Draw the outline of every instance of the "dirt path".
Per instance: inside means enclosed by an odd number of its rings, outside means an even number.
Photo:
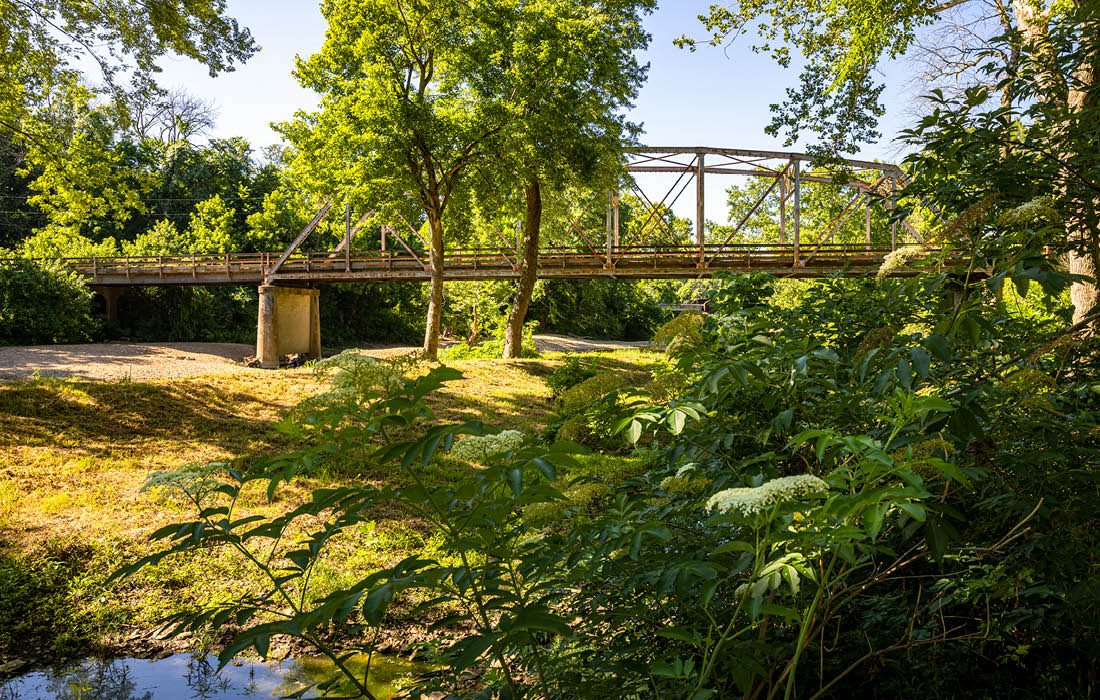
[[[264,371],[246,368],[241,363],[243,359],[254,354],[254,347],[242,344],[214,343],[104,343],[95,344],[44,346],[0,347],[0,380],[16,380],[29,378],[36,372],[43,376],[77,378],[104,381],[169,379],[214,374]],[[647,346],[645,342],[600,341],[553,335],[538,335],[534,339],[540,352],[588,352]],[[411,352],[417,348],[410,346],[364,348],[365,353],[381,357]]]

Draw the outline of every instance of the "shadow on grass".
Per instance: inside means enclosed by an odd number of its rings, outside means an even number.
[[[124,382],[117,383],[33,381],[0,385],[0,447],[44,445],[77,449],[106,444],[116,446],[138,441],[159,440],[201,442],[231,451],[286,447],[286,439],[272,428],[283,407],[262,400],[251,394],[203,383],[181,383],[164,385]],[[255,418],[258,413],[272,414],[269,420]]]

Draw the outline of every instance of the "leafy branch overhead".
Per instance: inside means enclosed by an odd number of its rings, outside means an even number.
[[[129,89],[143,92],[156,91],[157,60],[175,55],[191,58],[208,67],[211,77],[230,70],[249,59],[258,49],[250,32],[226,14],[225,0],[148,0],[142,3],[117,0],[90,3],[67,0],[1,0],[0,11],[5,29],[0,37],[0,129],[34,139],[42,127],[43,115],[56,91],[73,86],[81,79],[80,64],[90,62],[98,68],[99,78],[114,97],[121,97]]]

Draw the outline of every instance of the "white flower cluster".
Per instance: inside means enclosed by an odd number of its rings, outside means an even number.
[[[928,255],[928,251],[924,248],[920,246],[908,246],[897,249],[885,256],[877,274],[877,279],[883,279],[891,272],[898,269],[907,267],[910,263],[921,260]]]
[[[767,510],[778,503],[824,493],[828,490],[828,485],[824,480],[809,474],[803,474],[773,479],[753,488],[734,488],[721,491],[713,495],[706,504],[707,510],[725,513],[736,510],[747,516]]]
[[[515,430],[506,430],[494,435],[480,436],[470,436],[456,442],[450,453],[451,457],[461,460],[484,464],[486,460],[494,456],[519,449],[525,439],[523,433]]]

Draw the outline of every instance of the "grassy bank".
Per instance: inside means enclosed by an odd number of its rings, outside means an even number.
[[[259,582],[240,557],[228,551],[210,550],[199,556],[171,559],[120,582],[105,583],[113,570],[150,550],[147,535],[165,524],[191,518],[191,508],[166,489],[142,490],[150,473],[219,460],[244,465],[258,456],[296,449],[298,442],[277,429],[278,423],[296,403],[323,390],[326,384],[307,369],[271,373],[262,371],[145,383],[42,380],[0,384],[0,591],[0,659],[17,657],[34,662],[98,650],[150,655],[179,648],[180,641],[165,642],[157,621],[191,603],[211,603],[258,588]],[[537,435],[557,418],[557,405],[544,378],[562,363],[560,356],[518,361],[469,360],[451,363],[465,375],[431,397],[438,418],[448,421],[475,419]],[[331,590],[409,554],[432,552],[432,533],[402,512],[377,512],[374,526],[341,538],[318,570],[318,591]],[[356,464],[324,464],[270,501],[261,493],[249,494],[243,505],[248,512],[272,515],[305,498],[312,488],[354,481],[390,483],[393,475]],[[593,355],[592,364],[633,379],[648,373],[657,357],[644,352],[624,351]],[[469,466],[444,460],[434,467],[437,480],[461,479]],[[394,619],[406,641],[422,621]],[[183,643],[197,647],[210,640],[190,638]],[[629,457],[611,469],[630,470]]]

